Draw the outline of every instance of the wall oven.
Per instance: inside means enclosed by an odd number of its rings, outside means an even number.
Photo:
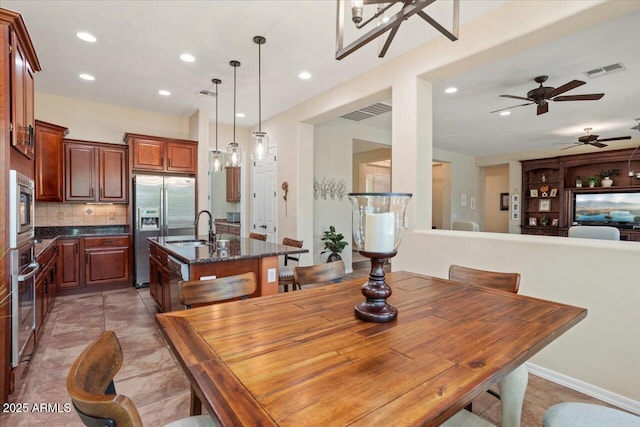
[[[12,334],[11,348],[12,352],[11,366],[15,367],[33,352],[35,328],[35,276],[39,268],[38,264],[35,260],[35,245],[33,241],[17,249],[11,250],[11,290],[12,312],[11,318]]]
[[[34,181],[14,170],[10,170],[10,204],[9,208],[10,224],[10,248],[18,248],[21,244],[34,239]]]

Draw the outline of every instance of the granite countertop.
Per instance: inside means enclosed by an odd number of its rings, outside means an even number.
[[[235,227],[239,227],[241,226],[240,222],[234,222],[236,223],[230,222],[225,221],[227,220],[215,220],[214,223],[217,224],[230,226]]]
[[[126,236],[130,235],[127,231],[128,226],[61,226],[57,227],[36,227],[35,232],[36,236],[35,243],[35,254],[36,258],[42,254],[47,249],[59,238],[76,238],[96,236]]]
[[[208,245],[197,247],[182,247],[169,243],[190,240],[207,240],[207,236],[182,235],[184,236],[151,237],[147,239],[152,243],[156,243],[172,256],[181,261],[189,264],[222,262],[235,260],[276,256],[285,254],[308,253],[307,249],[294,247],[231,235],[222,235],[222,239],[229,241],[227,250],[218,250],[215,245]],[[218,240],[222,240],[219,236]]]

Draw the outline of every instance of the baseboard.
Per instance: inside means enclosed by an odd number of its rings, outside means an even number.
[[[633,400],[609,391],[565,375],[531,363],[527,362],[527,367],[530,373],[553,382],[577,391],[610,404],[619,408],[635,414],[640,415],[640,402]]]

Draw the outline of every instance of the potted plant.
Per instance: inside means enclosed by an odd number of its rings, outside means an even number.
[[[610,178],[619,174],[619,169],[604,169],[599,172],[598,176],[600,177],[602,186],[604,187],[608,187],[612,186],[613,182],[614,181]]]
[[[592,188],[597,186],[598,180],[599,180],[597,176],[590,176],[588,179],[589,187],[591,187]]]
[[[343,240],[344,238],[343,234],[337,234],[334,226],[330,226],[328,231],[324,231],[324,235],[321,239],[324,243],[324,250],[320,253],[331,252],[327,259],[327,262],[337,261],[342,259],[339,253],[349,244]]]

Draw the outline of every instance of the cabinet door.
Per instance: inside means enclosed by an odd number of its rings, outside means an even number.
[[[98,151],[99,159],[99,188],[98,201],[103,202],[127,202],[128,198],[127,193],[127,172],[126,149],[118,147],[110,148],[100,147]]]
[[[158,276],[159,272],[158,267],[158,263],[153,257],[149,257],[149,291],[152,298],[159,306],[160,302],[158,298],[158,283],[159,281]]]
[[[34,99],[34,93],[33,72],[26,58],[23,48],[16,35],[12,30],[11,34],[12,56],[12,74],[11,83],[12,105],[12,119],[13,129],[11,139],[11,144],[19,151],[30,159],[34,157],[34,115],[33,111]]]
[[[129,249],[126,247],[115,247],[111,248],[97,248],[85,249],[85,285],[105,284],[109,284],[128,281],[129,277],[128,273],[129,269]]]
[[[168,159],[167,164],[167,170],[173,172],[181,172],[195,174],[197,169],[197,145],[184,143],[167,142],[166,146]]]
[[[240,202],[240,167],[226,167],[226,182],[227,202]]]
[[[133,169],[160,171],[164,171],[165,169],[164,153],[165,147],[164,142],[137,138],[134,139],[132,144],[133,148],[133,160],[132,165]]]
[[[95,188],[95,172],[96,168],[95,161],[95,147],[86,145],[72,144],[65,144],[65,201],[85,201],[92,202],[97,200]]]
[[[35,167],[35,179],[36,201],[42,201],[63,202],[64,193],[63,186],[63,166],[64,162],[63,155],[63,139],[67,132],[66,128],[42,122],[36,121]]]
[[[79,239],[63,239],[58,242],[59,253],[58,258],[58,288],[62,289],[78,287],[81,285],[79,278],[79,263],[80,243]]]
[[[46,300],[45,291],[47,278],[46,275],[39,274],[35,282],[35,332],[37,337],[40,332],[44,319],[46,308]]]

